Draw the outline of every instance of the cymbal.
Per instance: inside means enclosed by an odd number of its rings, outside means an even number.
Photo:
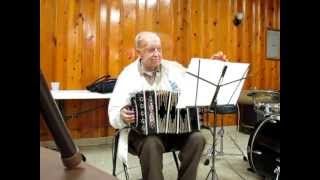
[[[258,97],[259,96],[280,96],[280,93],[276,91],[270,90],[248,90],[247,95],[250,96]]]
[[[254,99],[256,103],[261,102],[267,103],[271,103],[275,102],[276,103],[280,102],[280,93],[275,91],[269,90],[242,90],[238,101],[241,104],[254,104]]]

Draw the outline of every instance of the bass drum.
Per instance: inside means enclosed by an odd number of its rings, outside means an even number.
[[[254,172],[258,174],[267,178],[276,179],[280,180],[280,115],[270,115],[264,119],[261,123],[257,124],[254,131],[250,136],[247,148],[248,156],[249,163]]]

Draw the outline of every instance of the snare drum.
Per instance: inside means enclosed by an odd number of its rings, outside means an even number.
[[[256,111],[263,111],[264,113],[271,114],[280,114],[280,103],[256,103],[255,106]]]
[[[257,122],[260,123],[267,117],[271,115],[280,115],[280,103],[256,103],[255,106],[255,110],[257,114]]]
[[[276,178],[277,176],[277,170],[275,169],[280,169],[280,115],[271,115],[266,118],[260,123],[256,126],[253,134],[251,134],[249,140],[247,148],[248,156],[249,163],[252,169],[258,174],[262,176]],[[280,179],[279,175],[277,179]]]

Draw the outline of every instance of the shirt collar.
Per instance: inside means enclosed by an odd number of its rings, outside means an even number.
[[[138,68],[138,72],[139,70],[140,75],[145,75],[150,76],[150,72],[145,70],[141,62],[141,59],[139,59]],[[153,75],[157,74],[155,73],[160,73],[161,71],[162,66],[161,63],[160,64],[156,69],[157,70],[153,71]]]

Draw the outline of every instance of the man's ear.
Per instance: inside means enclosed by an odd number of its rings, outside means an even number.
[[[139,57],[141,57],[141,49],[135,49],[136,55]]]

